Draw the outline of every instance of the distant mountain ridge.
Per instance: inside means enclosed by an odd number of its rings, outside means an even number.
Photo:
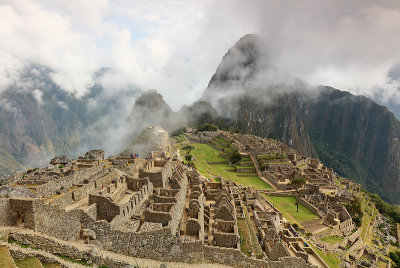
[[[23,71],[19,80],[0,92],[0,176],[12,173],[25,168],[43,165],[52,157],[63,154],[75,157],[79,154],[89,149],[95,149],[105,138],[102,134],[101,128],[113,118],[106,118],[110,113],[118,109],[120,102],[115,96],[102,95],[104,89],[97,84],[90,88],[90,92],[82,98],[77,98],[58,87],[49,76],[51,70],[42,66],[30,65]],[[103,69],[98,72],[99,78],[112,70]],[[131,97],[127,94],[125,98]]]
[[[23,86],[19,84],[1,93],[0,118],[0,175],[22,168],[24,164],[33,165],[43,157],[59,154],[75,155],[83,150],[96,148],[105,140],[119,140],[126,145],[150,125],[158,125],[169,131],[184,126],[196,126],[207,122],[214,123],[226,129],[236,129],[243,133],[278,139],[305,155],[316,157],[343,176],[358,181],[368,190],[379,194],[387,201],[400,204],[400,123],[388,109],[363,96],[355,96],[347,92],[324,86],[314,87],[299,79],[288,78],[285,83],[269,79],[275,70],[265,54],[262,41],[256,35],[246,35],[226,53],[211,80],[201,99],[191,105],[182,107],[179,112],[174,112],[156,90],[145,91],[140,97],[128,90],[119,97],[125,99],[135,96],[136,102],[131,106],[125,108],[131,112],[125,117],[107,117],[111,111],[119,111],[122,102],[113,96],[109,97],[102,97],[103,88],[96,84],[87,96],[78,100],[58,88],[46,75],[45,70],[39,74],[37,87],[42,93],[40,104],[31,91],[22,90]],[[120,121],[128,135],[113,135],[121,129],[117,129],[110,135],[104,135],[101,128],[113,128],[116,121]],[[32,82],[32,75],[28,72],[26,78],[26,82]],[[97,75],[107,74],[110,70],[103,69]],[[88,108],[93,101],[97,103],[92,110]],[[121,152],[124,146],[112,149]],[[105,151],[112,150],[106,146]]]

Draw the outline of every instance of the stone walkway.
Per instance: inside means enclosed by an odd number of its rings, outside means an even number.
[[[232,266],[213,263],[201,263],[191,264],[179,262],[165,262],[149,259],[141,258],[137,258],[115,253],[110,251],[101,250],[96,247],[79,242],[73,242],[61,240],[44,234],[38,233],[28,229],[24,229],[11,227],[0,227],[0,231],[5,231],[7,230],[29,235],[36,235],[41,236],[54,241],[61,244],[72,246],[81,251],[92,252],[93,247],[96,252],[95,256],[100,256],[104,259],[114,260],[117,262],[124,263],[135,267],[146,268],[159,268],[163,263],[167,264],[167,268],[183,268],[191,266],[202,268],[228,268]],[[40,255],[59,259],[61,263],[67,267],[86,267],[81,265],[71,263],[60,258],[50,253],[40,250],[35,250],[28,248],[21,248],[14,244],[9,244],[5,242],[0,242],[3,243],[12,250],[13,248],[16,249],[26,250],[27,253],[31,253],[36,256]]]
[[[4,242],[0,241],[0,245],[6,246],[10,251],[12,255],[13,250],[15,252],[19,252],[26,256],[34,256],[39,258],[44,258],[48,259],[55,260],[61,265],[64,267],[77,268],[86,268],[86,266],[66,261],[50,253],[40,250],[36,250],[29,248],[22,248],[17,245]]]

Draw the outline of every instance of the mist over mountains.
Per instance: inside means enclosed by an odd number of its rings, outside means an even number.
[[[226,53],[201,98],[190,105],[185,105],[178,111],[173,111],[156,90],[144,91],[129,87],[114,93],[104,88],[108,76],[116,75],[114,70],[105,68],[98,71],[93,78],[95,82],[88,94],[78,98],[59,88],[49,76],[51,70],[41,66],[32,65],[23,72],[22,78],[1,92],[0,123],[0,174],[7,174],[16,170],[43,164],[55,155],[65,154],[74,157],[90,149],[103,148],[109,154],[117,154],[144,129],[151,125],[158,125],[169,131],[184,126],[197,126],[206,122],[214,123],[225,129],[237,129],[242,132],[280,140],[291,146],[304,155],[320,158],[326,165],[333,168],[341,175],[358,181],[370,191],[379,193],[386,201],[399,203],[400,175],[400,123],[388,109],[363,96],[358,96],[326,86],[314,86],[297,77],[292,77],[280,71],[270,59],[269,51],[263,40],[255,35],[247,35],[241,39]],[[398,74],[395,67],[391,72],[394,82]]]
[[[106,147],[112,152],[119,151],[121,135],[126,135],[125,122],[134,100],[141,91],[129,88],[124,92],[113,95],[109,95],[100,84],[95,84],[86,96],[78,98],[59,88],[50,77],[51,70],[42,66],[30,65],[21,75],[20,79],[0,92],[0,148],[0,174],[7,174],[23,167],[31,167],[42,165],[55,155],[65,154],[74,157],[90,148]],[[104,69],[95,74],[98,81],[113,70]]]

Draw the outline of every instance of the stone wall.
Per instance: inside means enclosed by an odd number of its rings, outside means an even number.
[[[164,226],[168,225],[168,224],[171,219],[171,217],[170,212],[165,212],[149,210],[146,210],[145,213],[145,221],[149,222],[153,222],[160,223]]]
[[[217,245],[221,247],[234,248],[236,248],[238,241],[238,235],[234,233],[228,233],[214,232],[213,235],[213,244]]]
[[[87,211],[85,211],[89,217],[90,217],[94,220],[97,220],[97,204],[95,203],[91,205],[90,205],[88,209],[85,210]]]
[[[308,202],[303,198],[298,198],[299,202],[309,209],[310,210],[316,214],[320,217],[321,217],[320,214],[319,210],[314,206]]]
[[[240,250],[209,246],[203,246],[204,250],[204,258],[206,261],[228,265],[235,267],[248,268],[252,267],[279,268],[299,268],[316,267],[306,263],[303,259],[296,257],[284,257],[277,261],[270,261],[266,259],[256,259],[245,256]]]
[[[257,170],[253,167],[246,168],[242,168],[236,167],[236,172],[239,173],[255,173],[256,171]]]
[[[83,181],[88,179],[92,176],[102,171],[102,166],[93,166],[95,167],[85,169],[81,169],[77,170],[68,176],[61,178],[57,180],[51,181],[36,188],[38,198],[39,197],[48,197],[54,194],[59,191],[63,191],[62,187],[64,187],[64,192],[75,184],[83,184]]]
[[[70,241],[74,241],[79,240],[81,227],[80,219],[84,213],[83,211],[79,210],[74,210],[67,212],[65,210],[38,202],[35,206],[35,231],[50,235],[63,240]]]
[[[317,219],[316,219],[309,221],[303,222],[301,223],[302,227],[307,228],[307,227],[311,227],[317,225],[323,224],[323,220],[319,218]]]
[[[120,210],[119,206],[114,203],[113,201],[106,197],[105,196],[90,194],[89,197],[89,205],[91,205],[95,203],[97,204],[97,218],[99,219],[103,219],[109,222],[115,217],[120,214]]]
[[[276,242],[272,247],[267,243],[265,243],[265,250],[268,256],[271,260],[279,260],[279,258],[287,256],[290,256],[290,254],[287,249],[281,242]]]
[[[21,222],[25,228],[35,230],[35,222],[34,218],[35,214],[35,208],[34,208],[36,201],[36,199],[21,199],[11,198],[9,199],[10,205],[10,213],[12,213],[12,217],[16,220],[18,216],[16,215],[19,215]],[[18,225],[18,222],[14,222],[17,223]]]
[[[54,206],[56,206],[65,207],[70,205],[77,201],[83,199],[81,198],[87,197],[89,193],[93,193],[96,190],[94,181],[93,183],[86,184],[81,186],[75,190],[68,192],[65,193],[61,195],[50,203]]]
[[[347,235],[348,234],[354,229],[354,225],[352,220],[351,218],[345,221],[340,223],[340,230],[343,234]]]
[[[176,201],[175,205],[171,210],[171,220],[169,223],[169,227],[170,227],[173,234],[177,234],[176,233],[179,229],[179,225],[182,218],[183,211],[186,199],[186,196],[188,184],[188,179],[185,173],[183,177],[181,180],[181,187],[178,192],[176,196],[175,196],[177,201]]]
[[[400,223],[397,223],[397,237],[399,243],[400,241]]]
[[[10,203],[8,198],[0,198],[0,226],[10,226],[15,225],[14,218],[13,220],[12,215],[10,212]]]

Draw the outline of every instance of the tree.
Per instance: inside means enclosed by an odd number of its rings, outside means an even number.
[[[235,164],[239,163],[242,159],[242,157],[240,153],[237,150],[233,151],[233,152],[229,154],[228,159],[231,164]]]
[[[295,178],[290,182],[289,186],[290,185],[297,189],[301,188],[302,186],[306,184],[306,183],[305,179],[304,179],[300,177],[296,178]]]
[[[194,148],[194,146],[187,144],[189,145],[185,145],[181,148],[184,150],[185,150],[187,155],[190,155],[191,150],[195,149]]]
[[[186,127],[181,127],[177,129],[172,132],[171,136],[174,137],[178,136],[186,132]]]
[[[216,125],[207,123],[206,123],[202,124],[202,125],[198,127],[197,132],[208,131],[217,131],[218,129],[218,127]]]
[[[192,155],[188,154],[185,156],[186,161],[188,162],[192,161],[192,157],[193,159]]]

